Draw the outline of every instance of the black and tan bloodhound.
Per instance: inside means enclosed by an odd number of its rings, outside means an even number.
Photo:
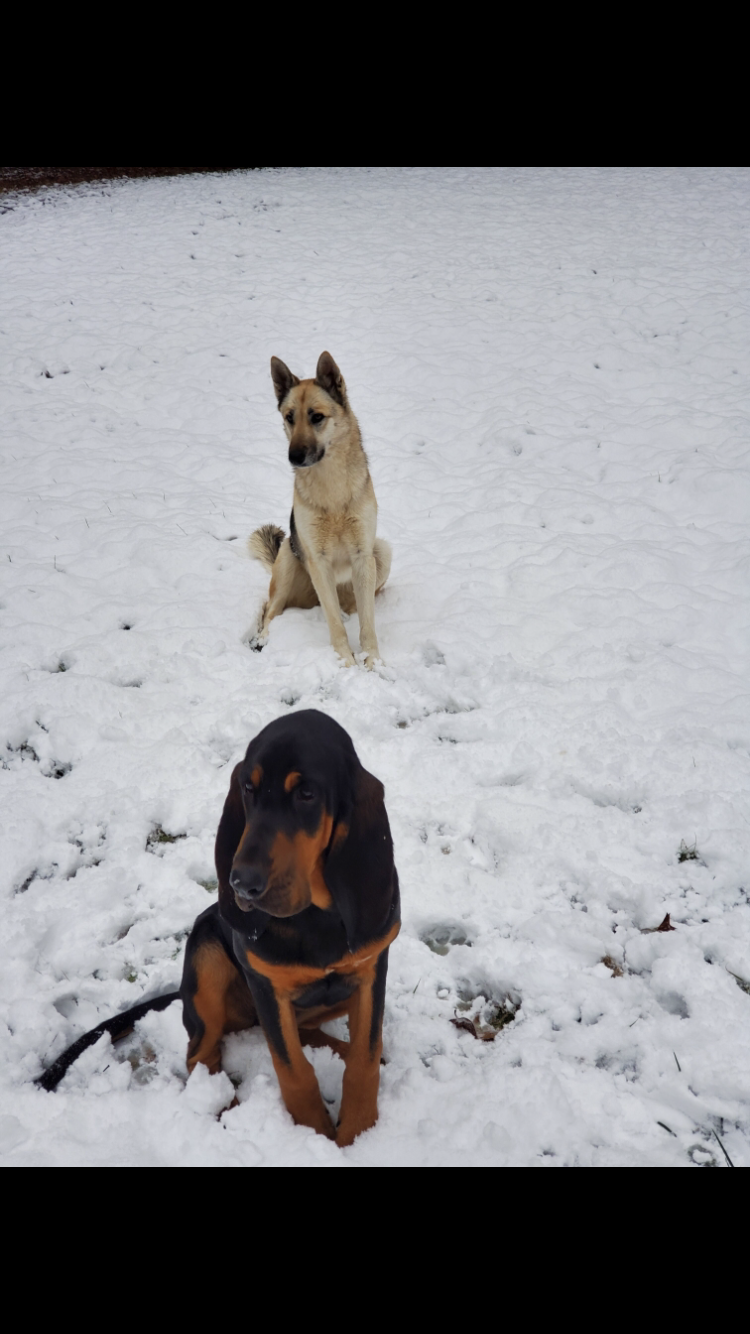
[[[262,1024],[285,1103],[294,1120],[346,1146],[376,1122],[388,951],[400,928],[399,888],[382,784],[361,766],[348,733],[328,716],[308,709],[277,720],[260,732],[233,773],[216,840],[219,901],[198,917],[188,940],[181,991],[138,1006],[86,1034],[45,1072],[38,1082],[47,1089],[54,1089],[73,1060],[104,1032],[121,1038],[148,1009],[163,1008],[180,997],[188,1036],[188,1071],[201,1062],[213,1073],[220,1070],[222,1036]],[[335,1130],[324,1104],[313,1069],[303,1053],[303,1045],[327,1045],[343,1056],[345,1067],[340,1122]],[[320,1032],[320,1024],[348,1015],[350,1040],[346,1043]]]

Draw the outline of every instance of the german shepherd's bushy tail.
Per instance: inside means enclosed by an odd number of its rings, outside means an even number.
[[[247,545],[250,556],[260,561],[270,573],[272,569],[285,535],[284,531],[272,524],[267,524],[255,531],[248,539]]]

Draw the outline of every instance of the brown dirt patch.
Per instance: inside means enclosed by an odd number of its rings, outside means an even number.
[[[105,167],[97,168],[33,167],[26,168],[11,167],[0,167],[0,192],[37,189],[57,185],[74,185],[82,183],[110,180],[118,178],[155,177],[247,170],[259,170],[263,168],[234,167],[178,168],[156,167],[146,168]]]

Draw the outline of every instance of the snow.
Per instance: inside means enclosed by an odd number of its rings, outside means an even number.
[[[127,182],[4,199],[0,225],[2,465],[0,552],[0,897],[4,908],[0,984],[0,1161],[16,1166],[726,1165],[750,1165],[750,794],[748,364],[748,171],[740,168],[319,168]],[[310,706],[326,711],[350,731],[363,764],[383,781],[402,887],[403,929],[391,951],[378,1125],[344,1151],[292,1122],[283,1106],[265,1041],[258,1030],[226,1040],[224,1075],[187,1074],[180,1006],[146,1017],[128,1043],[90,1048],[51,1095],[32,1081],[74,1039],[100,1020],[179,983],[184,936],[214,894],[213,841],[231,770],[256,732],[276,716]],[[394,545],[392,576],[375,609],[383,669],[342,668],[320,612],[286,611],[259,655],[242,642],[268,590],[264,570],[246,558],[244,538],[262,522],[287,526],[293,484],[268,368],[272,353],[306,376],[324,348],[339,361],[364,435],[379,504],[379,533]],[[326,1049],[309,1053],[334,1113],[341,1088],[342,1062]],[[464,1014],[486,1032],[508,1008],[516,1017],[485,1042],[450,1022]],[[674,931],[653,932],[669,912]]]

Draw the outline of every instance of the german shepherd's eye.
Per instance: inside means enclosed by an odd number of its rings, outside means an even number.
[[[294,425],[295,416],[294,411],[289,411],[286,415],[285,419],[289,425]]]
[[[317,425],[324,421],[326,417],[321,413],[317,412],[310,415],[310,419],[313,425]]]

